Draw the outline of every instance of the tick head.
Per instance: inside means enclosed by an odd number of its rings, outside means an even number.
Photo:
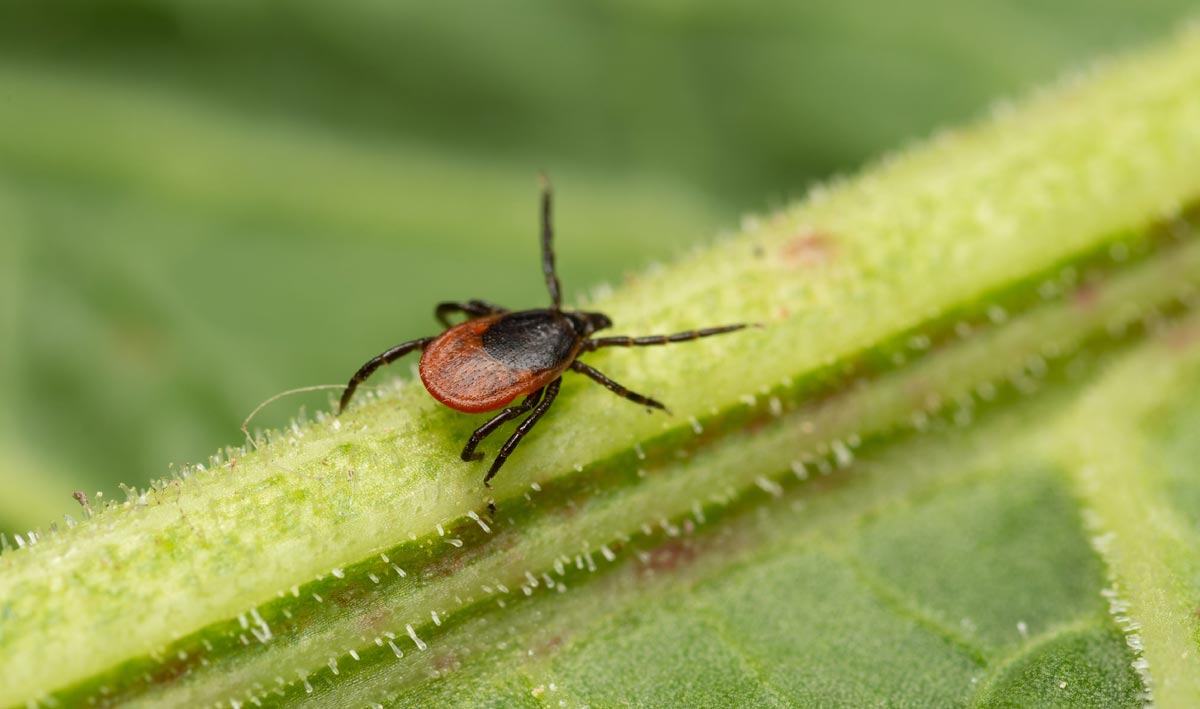
[[[604,313],[592,312],[575,311],[573,312],[565,313],[579,337],[584,338],[588,337],[596,331],[611,327],[612,323],[610,319]]]

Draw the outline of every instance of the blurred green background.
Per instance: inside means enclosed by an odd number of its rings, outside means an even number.
[[[819,179],[855,169],[873,156],[983,113],[1001,97],[1015,96],[1085,62],[1151,40],[1184,19],[1195,0],[850,3],[638,1],[417,3],[370,0],[247,3],[228,0],[56,0],[0,4],[0,531],[40,527],[77,507],[70,497],[76,488],[122,499],[117,482],[143,485],[175,464],[196,462],[240,438],[239,423],[256,404],[284,388],[344,381],[363,360],[392,344],[436,331],[431,308],[436,301],[479,297],[521,308],[544,303],[536,243],[536,172],[547,169],[558,187],[559,266],[570,298],[737,227],[742,214],[779,207]],[[279,426],[301,405],[323,406],[328,393],[279,402],[255,423]]]

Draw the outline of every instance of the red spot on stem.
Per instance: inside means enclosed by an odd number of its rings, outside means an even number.
[[[787,241],[780,251],[780,257],[783,264],[793,268],[804,268],[817,266],[829,262],[834,257],[836,245],[830,234],[817,231],[805,231],[794,236]]]
[[[1075,308],[1084,312],[1090,311],[1097,304],[1100,294],[1100,286],[1095,283],[1084,283],[1074,290],[1071,295],[1071,301]]]
[[[687,540],[676,539],[668,541],[649,551],[649,557],[644,566],[645,571],[649,573],[670,572],[687,565],[696,558],[697,552],[693,545]]]
[[[1163,338],[1168,348],[1173,351],[1178,352],[1184,352],[1194,347],[1200,340],[1200,328],[1192,325],[1177,325],[1166,330]]]

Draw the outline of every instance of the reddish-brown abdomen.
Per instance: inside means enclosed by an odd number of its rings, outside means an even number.
[[[507,314],[498,314],[467,321],[448,329],[426,347],[420,360],[419,371],[423,383],[433,397],[450,408],[467,413],[485,412],[503,407],[518,397],[538,390],[560,375],[572,361],[568,358],[561,366],[539,371],[509,367],[490,356],[483,345],[483,335],[492,324]]]

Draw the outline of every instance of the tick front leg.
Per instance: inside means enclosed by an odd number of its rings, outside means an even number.
[[[434,315],[443,326],[448,328],[452,325],[447,317],[451,314],[460,312],[467,314],[468,319],[506,312],[506,308],[479,300],[473,300],[465,302],[445,302],[437,304]]]
[[[658,401],[631,391],[612,380],[594,368],[580,361],[576,360],[571,366],[572,370],[584,374],[618,395],[629,400],[642,405],[667,411],[665,405]]]
[[[474,431],[461,454],[461,459],[468,462],[481,460],[484,454],[475,452],[476,447],[497,428],[507,422],[531,410],[541,398],[545,389],[544,387],[529,395],[517,406],[507,408]]]
[[[358,385],[364,381],[379,367],[390,363],[414,350],[422,349],[436,338],[428,337],[404,343],[396,346],[373,358],[363,365],[351,378],[341,397],[338,411],[339,415],[344,410],[351,399]]]
[[[552,198],[552,188],[547,177],[542,173],[540,180],[542,185],[541,198],[541,224],[543,272],[551,299],[553,309],[557,312],[561,305],[561,286],[557,275],[553,247]]]
[[[591,339],[584,342],[581,349],[585,351],[592,351],[603,347],[618,346],[628,347],[661,345],[692,340],[736,331],[747,328],[748,324],[736,324],[683,332],[667,335],[658,335],[635,337],[621,336]]]
[[[544,397],[531,414],[522,422],[497,454],[484,480],[484,485],[490,488],[490,482],[522,439],[544,415],[557,396],[561,382],[561,376],[546,386],[544,390]]]

